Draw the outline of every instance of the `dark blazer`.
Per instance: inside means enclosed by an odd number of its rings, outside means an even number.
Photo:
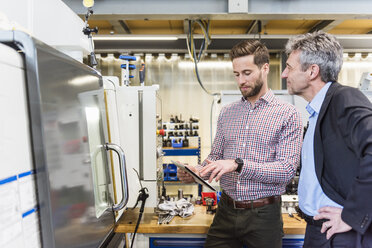
[[[326,95],[320,111],[315,130],[314,139],[314,156],[316,173],[324,193],[331,199],[344,207],[341,215],[344,222],[345,222],[358,232],[364,234],[371,224],[372,218],[372,104],[358,89],[341,85],[338,83],[332,83]]]

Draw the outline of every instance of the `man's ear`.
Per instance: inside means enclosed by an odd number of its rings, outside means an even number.
[[[312,80],[318,77],[319,75],[320,77],[320,69],[318,65],[314,64],[312,64],[312,66],[311,64],[309,68],[310,72],[310,79]]]
[[[262,67],[261,69],[268,74],[269,72],[269,64],[267,63],[265,63]]]

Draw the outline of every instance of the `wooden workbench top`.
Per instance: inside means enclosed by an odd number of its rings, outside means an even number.
[[[194,215],[186,218],[182,218],[178,216],[174,217],[172,221],[168,224],[158,224],[158,217],[154,212],[154,208],[145,208],[145,212],[144,212],[137,233],[161,233],[206,234],[212,222],[214,215],[206,214],[205,206],[195,206]],[[115,232],[120,233],[133,233],[138,217],[138,208],[134,210],[127,210],[119,220],[115,228]],[[297,217],[293,218],[289,217],[288,214],[283,214],[284,230],[284,234],[295,234],[300,235],[305,233],[306,222]]]

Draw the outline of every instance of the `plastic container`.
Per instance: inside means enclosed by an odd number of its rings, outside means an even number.
[[[217,203],[217,197],[216,192],[203,192],[201,193],[202,195],[202,201],[204,206],[206,205],[205,198],[212,198],[214,201],[213,205],[216,205]]]
[[[175,148],[182,148],[183,146],[183,141],[182,138],[178,144],[175,140],[176,139],[172,139],[172,147]]]

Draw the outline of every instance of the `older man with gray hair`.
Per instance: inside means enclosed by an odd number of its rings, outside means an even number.
[[[298,193],[301,213],[307,224],[304,247],[372,247],[372,103],[357,89],[339,84],[337,80],[343,61],[343,52],[341,46],[334,36],[320,31],[290,38],[286,46],[286,51],[289,56],[281,78],[287,79],[287,87],[290,94],[299,95],[309,102],[306,108],[310,115],[308,128],[304,139],[301,156],[302,162]]]

